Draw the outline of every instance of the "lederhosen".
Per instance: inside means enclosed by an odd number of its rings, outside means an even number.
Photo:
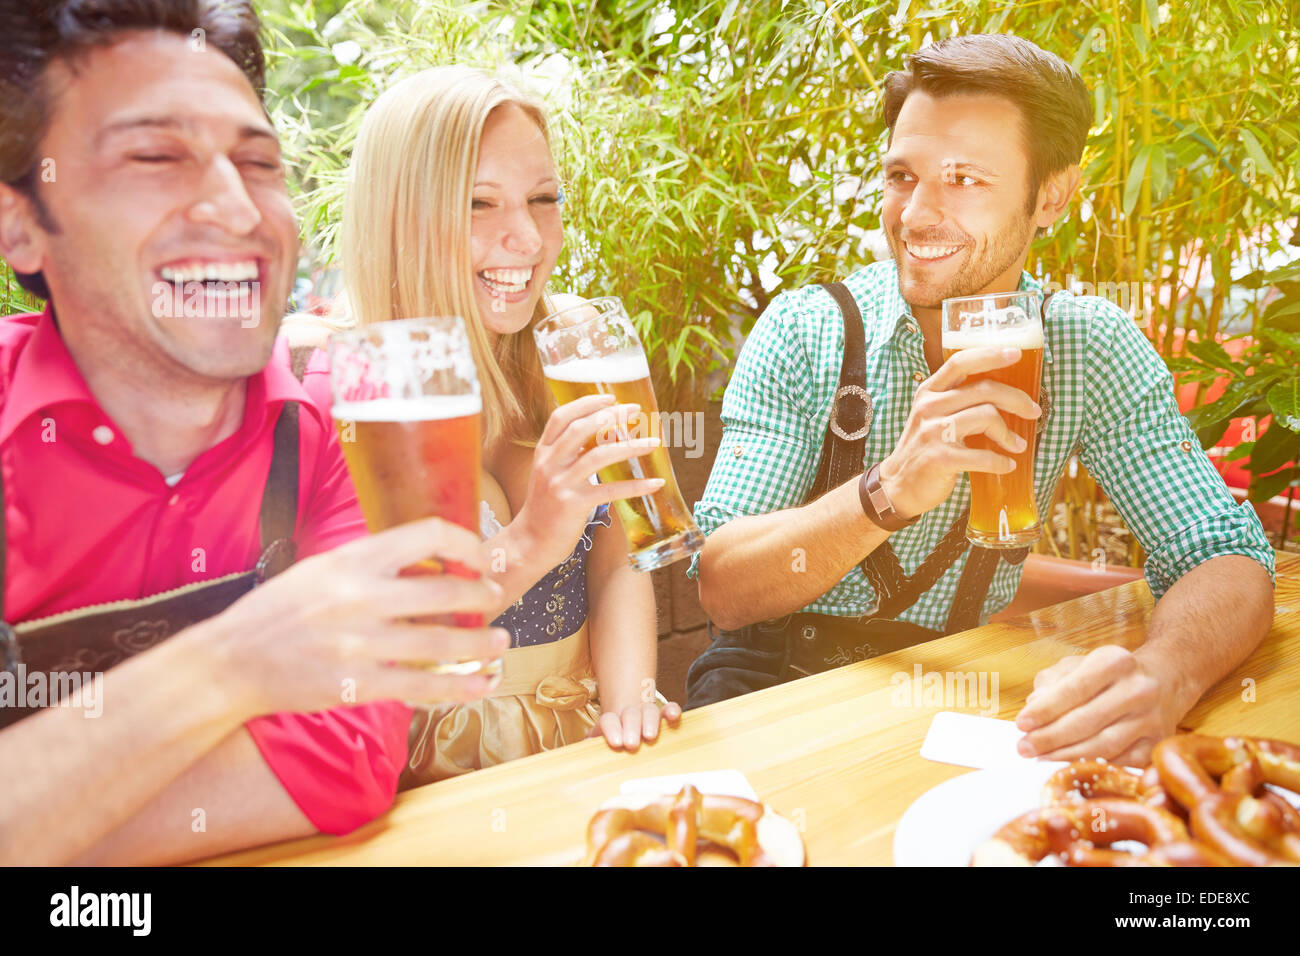
[[[0,621],[0,667],[14,675],[18,700],[24,700],[27,683],[33,674],[45,674],[50,695],[57,691],[61,682],[47,675],[104,672],[127,659],[158,644],[190,626],[218,614],[261,583],[293,564],[296,548],[292,539],[297,515],[299,464],[299,403],[290,400],[283,405],[273,433],[273,454],[259,515],[261,554],[253,569],[189,585],[141,599],[116,601],[13,624]],[[0,477],[0,600],[4,593],[7,548],[4,530],[4,488]],[[0,729],[28,716],[38,708],[0,706]],[[313,348],[294,348],[291,353],[293,372],[300,381]]]
[[[691,666],[687,681],[687,707],[695,707],[918,644],[977,626],[995,572],[1002,560],[1014,565],[1024,561],[1029,548],[1002,550],[973,546],[966,538],[969,508],[956,518],[939,543],[910,577],[906,574],[888,539],[869,554],[860,565],[878,600],[875,610],[858,618],[803,612],[763,621],[732,631],[720,631],[708,622],[713,643]],[[864,471],[865,439],[869,429],[866,384],[865,330],[858,306],[846,287],[839,282],[822,285],[837,302],[844,320],[844,352],[839,381],[814,483],[804,502],[810,503]],[[896,619],[937,582],[970,547],[972,552],[964,567],[943,630],[931,629]]]

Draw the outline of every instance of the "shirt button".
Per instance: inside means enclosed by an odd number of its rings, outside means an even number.
[[[734,457],[739,458],[743,456],[743,448],[740,444],[733,447],[733,453]]]
[[[1185,452],[1190,453],[1192,450],[1192,443],[1188,440],[1183,440],[1180,444],[1180,448]]]
[[[94,428],[92,432],[92,437],[98,444],[106,446],[112,442],[114,438],[113,430],[109,426],[101,425]]]
[[[179,494],[175,493],[168,499],[168,506],[175,506],[179,502],[180,498]]]
[[[923,373],[919,371],[913,373],[912,379],[915,383],[919,385],[926,379]]]
[[[912,334],[917,334],[918,330],[917,326],[915,324],[908,322],[905,327],[908,332]]]

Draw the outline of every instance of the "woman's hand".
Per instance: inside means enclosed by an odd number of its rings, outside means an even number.
[[[565,404],[552,413],[535,450],[525,502],[507,528],[518,541],[518,552],[546,570],[563,561],[574,549],[594,507],[621,499],[651,495],[665,484],[660,477],[595,484],[590,479],[602,468],[650,453],[662,443],[658,437],[608,441],[604,438],[641,410],[636,404],[615,405],[613,395],[591,395]]]
[[[661,720],[666,721],[670,728],[676,728],[680,724],[682,713],[681,706],[674,702],[668,702],[662,705],[653,699],[648,702],[632,704],[628,706],[603,712],[598,721],[588,734],[589,738],[603,736],[610,747],[616,750],[622,749],[635,753],[643,740],[649,743],[657,739]]]

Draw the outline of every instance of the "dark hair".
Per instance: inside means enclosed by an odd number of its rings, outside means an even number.
[[[1091,123],[1092,109],[1088,92],[1079,74],[1059,57],[1020,37],[998,34],[979,34],[946,38],[908,57],[903,71],[892,71],[885,77],[884,114],[891,135],[905,99],[916,88],[936,97],[966,94],[994,94],[1014,102],[1022,117],[1022,132],[1029,159],[1029,193],[1026,210],[1032,213],[1039,187],[1049,175],[1079,162]]]
[[[265,62],[260,39],[260,22],[249,0],[0,0],[0,129],[0,180],[30,197],[43,228],[53,230],[54,224],[38,195],[39,166],[37,148],[49,121],[49,95],[43,80],[49,64],[61,59],[72,62],[93,48],[111,45],[129,30],[162,30],[201,38],[204,44],[225,54],[244,72],[260,100],[264,94]],[[41,274],[15,274],[20,284],[31,293],[49,299],[49,289]]]

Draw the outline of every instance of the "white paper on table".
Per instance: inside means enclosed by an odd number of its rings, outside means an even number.
[[[642,794],[675,795],[688,783],[693,785],[702,793],[740,797],[755,801],[759,800],[757,794],[743,773],[736,770],[715,770],[648,778],[642,778],[625,781],[620,786],[620,794]]]
[[[920,750],[920,756],[931,761],[981,769],[1018,766],[1036,762],[1036,758],[1022,757],[1017,751],[1017,744],[1025,734],[1016,727],[1013,721],[953,712],[940,712],[934,717]]]

